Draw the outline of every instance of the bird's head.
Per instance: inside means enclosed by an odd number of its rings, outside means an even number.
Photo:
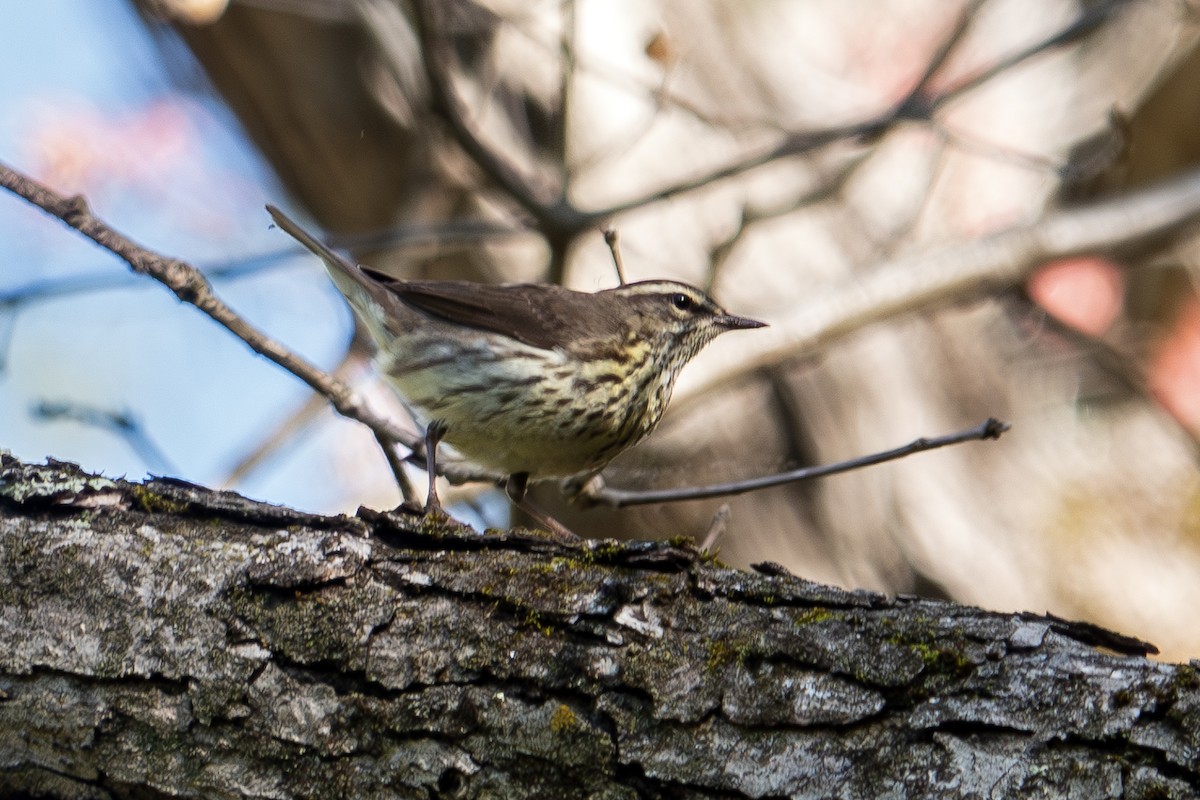
[[[765,327],[765,323],[725,312],[708,294],[693,286],[675,281],[651,280],[627,284],[607,291],[629,308],[628,316],[634,335],[650,343],[651,351],[660,359],[665,357],[676,368],[681,367],[717,336],[727,331]]]

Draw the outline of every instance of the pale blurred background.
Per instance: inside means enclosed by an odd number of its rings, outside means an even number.
[[[367,370],[350,315],[315,263],[268,226],[263,203],[283,205],[395,275],[558,281],[592,291],[615,281],[600,227],[619,227],[629,278],[672,277],[711,287],[726,308],[783,326],[814,299],[847,291],[884,261],[983,236],[1196,169],[1200,148],[1200,78],[1195,4],[1176,0],[1074,3],[1063,0],[748,1],[400,2],[393,0],[254,0],[130,3],[60,0],[5,9],[11,42],[0,77],[0,158],[64,192],[84,192],[100,216],[146,245],[214,272],[217,291],[248,318],[297,352],[354,382],[379,410],[402,414]],[[819,352],[799,348],[762,366],[758,348],[787,343],[749,333],[722,338],[687,370],[673,410],[657,435],[605,471],[610,485],[632,488],[708,483],[845,458],[1000,417],[1014,424],[1003,440],[922,455],[866,471],[734,498],[720,556],[733,565],[774,560],[803,576],[846,586],[941,595],[995,609],[1025,609],[1090,620],[1156,642],[1172,660],[1200,654],[1200,472],[1200,310],[1195,229],[1152,242],[1045,265],[1020,286],[980,286],[946,307],[917,309],[844,336]],[[301,384],[55,221],[0,194],[0,445],[31,461],[54,455],[109,474],[165,473],[320,512],[394,506],[400,497],[371,435],[311,400]],[[595,535],[703,537],[720,500],[623,512],[557,510],[574,530]],[[456,495],[477,525],[504,523],[505,504],[475,488]],[[887,116],[919,86],[904,115]]]

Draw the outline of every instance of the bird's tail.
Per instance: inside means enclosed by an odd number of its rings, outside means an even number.
[[[386,290],[375,280],[365,274],[360,267],[336,253],[276,207],[269,204],[265,207],[277,225],[322,260],[333,282],[368,324],[372,324],[390,301]]]

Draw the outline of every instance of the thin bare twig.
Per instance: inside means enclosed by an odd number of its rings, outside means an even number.
[[[781,142],[712,170],[704,175],[682,181],[612,205],[594,212],[583,212],[588,219],[604,219],[697,190],[786,158],[808,154],[835,142],[876,137],[892,123],[892,114],[875,119],[840,127],[790,134]]]
[[[837,474],[898,459],[917,453],[970,441],[998,439],[1010,426],[991,417],[977,426],[951,434],[932,438],[921,438],[897,448],[833,464],[809,467],[752,479],[708,486],[646,491],[616,489],[589,483],[580,499],[587,505],[602,505],[618,508],[640,505],[731,496],[770,487]]]
[[[397,443],[384,438],[377,431],[375,435],[395,480],[400,490],[404,503],[416,508],[421,508],[420,495],[405,469],[405,459],[396,452]],[[436,465],[439,469],[442,465]]]
[[[620,285],[624,287],[627,283],[626,274],[620,248],[620,235],[618,230],[614,227],[608,227],[603,232],[605,242],[609,248]]]
[[[82,197],[66,198],[0,161],[0,186],[44,210],[127,262],[135,272],[154,278],[166,286],[182,301],[194,306],[246,343],[252,350],[282,367],[306,383],[310,388],[326,397],[339,413],[367,425],[381,441],[399,442],[411,450],[418,442],[407,432],[369,410],[358,395],[346,385],[290,351],[244,320],[215,295],[209,282],[198,269],[180,260],[168,258],[144,248],[113,229],[93,215]],[[490,479],[475,471],[460,469],[450,478],[458,480]]]

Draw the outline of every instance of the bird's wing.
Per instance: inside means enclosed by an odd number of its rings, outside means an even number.
[[[552,285],[532,284],[495,285],[463,281],[398,281],[374,270],[364,269],[367,275],[377,280],[390,292],[411,307],[452,323],[504,335],[531,346],[546,349],[565,347],[578,338],[607,334],[610,321],[606,315],[597,315],[590,302],[594,296]]]

